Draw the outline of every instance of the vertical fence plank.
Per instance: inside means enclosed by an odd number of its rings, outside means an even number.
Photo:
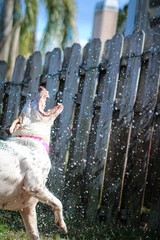
[[[120,199],[121,186],[124,168],[126,154],[130,129],[131,120],[133,111],[139,78],[141,63],[141,55],[143,51],[144,41],[144,32],[138,32],[126,38],[124,45],[124,50],[126,50],[129,48],[129,54],[127,50],[127,52],[129,58],[125,75],[124,87],[122,89],[122,93],[120,109],[119,119],[112,119],[113,123],[110,138],[109,149],[107,159],[107,165],[105,171],[104,183],[102,199],[102,204],[105,217],[108,224],[115,222],[117,219],[118,208]],[[117,93],[119,96],[120,92]]]
[[[61,50],[57,48],[55,48],[52,52],[50,57],[50,61],[48,69],[48,72],[44,73],[46,74],[46,88],[49,93],[49,98],[47,98],[46,103],[46,109],[53,109],[53,108],[56,104],[56,96],[58,91],[59,85],[59,74],[61,62]],[[50,136],[51,142],[50,155],[51,159],[51,163],[52,169],[54,168],[53,157],[52,158],[53,152],[53,144],[52,142],[55,134],[54,130],[56,125],[57,125],[57,120],[55,124],[51,129],[51,138]],[[54,178],[53,173],[54,175],[54,171],[50,171],[48,184],[51,191],[54,191],[54,182],[52,181]]]
[[[159,83],[159,75],[157,61],[158,60],[157,55],[154,51],[153,44],[151,45],[148,60],[143,62],[141,69],[141,78],[140,78],[138,91],[133,121],[132,130],[130,141],[130,145],[128,154],[128,158],[126,172],[124,184],[124,194],[122,200],[122,206],[127,212],[127,220],[128,224],[137,225],[139,224],[140,220],[142,202],[144,190],[146,170],[147,168],[147,163],[149,155],[149,148],[152,135],[152,131],[153,119],[157,98]],[[151,40],[146,38],[146,43],[148,46],[147,40]],[[155,38],[151,41],[154,42]]]
[[[24,70],[25,60],[23,56],[18,56],[16,60],[13,75],[12,80],[10,86],[8,100],[7,109],[4,109],[5,113],[3,114],[4,120],[3,125],[4,123],[4,126],[10,125],[12,122],[12,121],[16,119],[19,113],[20,107],[20,96],[22,84],[23,79],[24,75]],[[5,132],[3,136],[4,138],[7,136]]]
[[[47,52],[45,55],[45,60],[44,64],[43,71],[42,75],[40,79],[40,83],[41,85],[45,85],[47,77],[48,72],[49,70],[50,60],[52,53],[53,52]]]
[[[75,98],[75,110],[73,123],[71,126],[70,138],[70,142],[68,151],[69,153],[69,157],[67,160],[67,164],[65,180],[65,187],[63,199],[64,199],[64,207],[67,211],[70,205],[70,204],[68,200],[66,200],[68,197],[68,193],[70,190],[70,185],[72,181],[72,176],[71,178],[73,164],[73,160],[74,148],[76,137],[76,132],[78,121],[79,114],[81,105],[82,95],[84,86],[85,76],[85,70],[87,63],[88,54],[90,43],[86,43],[88,44],[84,47],[83,52],[82,63],[79,68],[80,81],[79,82],[78,91]],[[71,174],[70,172],[71,169]]]
[[[46,85],[46,89],[47,89],[50,95],[50,97],[46,102],[46,107],[47,109],[51,109],[55,106],[56,94],[58,90],[59,84],[59,75],[61,60],[61,50],[59,48],[55,48],[57,49],[54,49],[50,58],[49,70],[48,73]],[[55,76],[52,76],[53,75]]]
[[[83,163],[81,166],[81,161],[82,161],[86,154],[86,149],[88,141],[89,135],[92,116],[93,110],[93,103],[95,96],[96,89],[97,83],[97,74],[98,70],[97,68],[99,61],[99,56],[101,44],[99,39],[93,39],[90,45],[89,51],[88,49],[89,55],[87,61],[86,77],[85,78],[83,91],[82,96],[81,107],[78,122],[77,128],[76,139],[74,149],[74,156],[73,156],[75,160],[74,162],[80,172],[83,173],[84,169],[83,168]]]
[[[61,114],[60,117],[60,121],[59,130],[56,141],[54,149],[54,154],[53,159],[55,163],[55,167],[53,170],[54,176],[55,188],[54,188],[56,192],[59,197],[62,197],[64,184],[64,172],[66,156],[68,145],[69,136],[72,119],[74,108],[74,104],[75,94],[77,93],[78,87],[78,70],[80,62],[81,55],[80,52],[81,48],[79,44],[74,44],[71,50],[71,55],[66,75],[65,87],[63,93],[63,101],[64,109]]]
[[[159,179],[160,173],[160,155],[159,157],[160,141],[159,135],[160,129],[160,88],[159,90],[157,104],[154,117],[153,134],[151,149],[149,162],[148,173],[147,183],[146,190],[144,206],[150,209],[149,223],[149,227],[153,229],[159,229],[160,221],[160,212],[159,208],[160,204],[160,177]],[[151,65],[150,70],[151,74],[150,73],[151,79],[160,81],[160,29],[157,27],[154,31],[153,37],[153,41],[151,49],[153,59]]]
[[[112,116],[113,106],[117,85],[119,70],[120,61],[122,50],[123,43],[123,39],[122,35],[115,35],[111,41],[111,45],[108,62],[106,75],[104,82],[104,90],[102,98],[101,109],[97,132],[95,152],[93,160],[93,165],[92,174],[93,176],[90,182],[89,193],[89,201],[87,215],[88,218],[92,218],[91,211],[96,212],[97,210],[100,198],[100,194],[101,186],[103,178],[103,170],[105,162],[108,141],[110,128],[110,124]]]
[[[99,57],[101,44],[99,39],[92,40],[88,49],[88,57],[86,60],[86,65],[85,69],[86,73],[84,81],[84,86],[81,101],[81,105],[76,132],[74,147],[72,150],[73,159],[69,158],[69,166],[71,167],[68,172],[72,178],[72,181],[66,183],[68,188],[70,189],[66,198],[67,205],[69,206],[69,212],[75,215],[78,211],[82,210],[82,193],[81,195],[83,184],[83,177],[85,166],[86,149],[88,142],[91,123],[93,111],[93,105],[95,94],[97,83],[97,74],[98,70],[97,68],[99,61]],[[64,194],[67,195],[67,193]]]
[[[4,85],[7,68],[7,65],[5,61],[0,61],[0,137],[2,137],[4,133],[2,126],[3,125],[3,121],[2,119],[3,115],[2,113],[3,109],[3,105],[4,101],[3,103],[4,93]]]
[[[7,68],[7,65],[5,61],[0,61],[0,113],[1,115],[1,110],[3,98],[4,90],[4,85]]]
[[[28,77],[27,75],[29,81],[28,82],[28,87],[29,85],[28,90],[29,90],[28,93],[28,98],[29,98],[33,99],[36,95],[38,91],[39,87],[39,86],[41,71],[42,57],[40,52],[35,52],[30,58],[29,60],[30,64],[28,75]]]
[[[60,116],[58,116],[55,121],[51,129],[50,146],[50,155],[51,163],[52,167],[49,175],[48,184],[51,191],[54,191],[55,179],[55,171],[56,163],[54,158],[55,156],[56,139],[58,136],[59,129],[60,123]],[[55,76],[57,81],[59,80],[57,88],[56,96],[51,96],[51,93],[50,96],[53,100],[53,104],[56,104],[56,102],[62,103],[62,100],[65,82],[66,78],[66,74],[69,63],[69,60],[71,56],[71,48],[66,48],[64,51],[64,58],[62,64],[62,68],[58,76]],[[62,53],[56,50],[58,61],[59,63],[59,58],[61,54]],[[53,64],[54,66],[56,64],[56,60],[53,56],[52,60],[54,64]],[[59,69],[58,65],[56,66],[57,70]],[[51,64],[52,66],[52,63]],[[61,63],[60,64],[61,66]],[[57,72],[58,74],[58,71]]]
[[[102,98],[104,90],[104,83],[106,75],[107,68],[107,64],[109,60],[110,56],[110,54],[111,40],[106,40],[103,54],[102,61],[100,64],[99,69],[100,70],[97,89],[96,96],[94,103],[94,109],[92,123],[91,129],[89,137],[89,142],[87,148],[87,153],[86,160],[87,160],[86,164],[85,183],[85,197],[84,201],[85,207],[85,215],[87,211],[87,218],[91,219],[91,218],[95,219],[97,214],[98,201],[94,207],[93,201],[94,202],[96,198],[99,199],[99,191],[95,191],[96,187],[96,184],[98,184],[98,188],[100,189],[102,184],[97,182],[99,181],[93,181],[96,176],[94,170],[98,172],[98,169],[93,167],[95,166],[94,157],[96,145],[96,138],[99,119],[101,107]]]
[[[59,85],[57,90],[58,90],[56,94],[56,102],[62,103],[62,99],[64,88],[66,76],[66,72],[68,67],[69,61],[71,54],[71,48],[66,48],[64,51],[64,57],[62,65],[61,74],[59,76]],[[58,136],[59,126],[59,120],[60,116],[58,116],[55,121],[53,126],[51,130],[51,136],[50,153],[50,157],[52,162],[52,166],[54,163],[54,152],[56,140],[57,134]]]

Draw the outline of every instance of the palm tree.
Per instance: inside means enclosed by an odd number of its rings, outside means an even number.
[[[49,41],[55,39],[62,43],[61,44],[62,48],[64,48],[68,42],[73,37],[75,29],[75,0],[0,0],[0,60],[8,61],[9,53],[11,57],[13,63],[13,55],[20,53],[26,56],[31,53],[35,50],[36,38],[36,30],[38,11],[38,7],[40,3],[44,5],[46,9],[48,17],[46,20],[46,28],[43,35],[41,43],[41,48],[44,49]],[[21,13],[24,12],[24,14]]]

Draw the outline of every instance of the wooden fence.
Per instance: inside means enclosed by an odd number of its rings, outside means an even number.
[[[143,221],[148,223],[150,227],[157,228],[160,223],[160,140],[160,93],[159,89],[160,57],[160,29],[156,29],[145,33],[141,31],[125,38],[118,34],[106,42],[102,60],[99,57],[101,44],[99,39],[94,39],[86,45],[81,56],[81,48],[79,44],[75,44],[70,48],[65,49],[63,59],[61,55],[61,50],[57,48],[46,54],[43,69],[41,53],[36,51],[28,60],[25,66],[24,56],[17,56],[13,76],[11,82],[5,82],[6,63],[0,62],[0,88],[1,122],[0,134],[2,139],[6,138],[3,128],[16,118],[28,97],[33,99],[41,84],[50,92],[50,98],[47,103],[47,108],[52,108],[58,101],[63,103],[64,109],[52,128],[50,153],[52,164],[52,168],[49,179],[49,186],[63,202],[64,207],[70,216],[84,217],[89,220],[103,220],[110,224],[122,221],[128,224],[138,225]]]

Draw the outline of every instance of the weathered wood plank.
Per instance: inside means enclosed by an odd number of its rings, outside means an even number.
[[[93,168],[95,163],[94,160],[95,149],[96,145],[96,141],[97,131],[101,107],[102,98],[104,90],[104,83],[106,75],[106,72],[108,61],[110,57],[111,41],[108,39],[105,43],[102,61],[100,64],[100,70],[96,95],[96,97],[94,103],[94,107],[92,123],[89,138],[89,142],[87,148],[86,160],[85,180],[84,179],[85,185],[84,204],[85,210],[85,214],[87,211],[87,216],[88,218],[93,217],[91,218],[96,219],[97,211],[93,211],[92,206],[92,202],[89,201],[93,198],[93,193],[89,190],[94,186],[90,186],[92,182],[94,177],[95,177],[92,171]]]
[[[46,109],[52,109],[56,104],[56,96],[59,86],[59,75],[61,60],[61,50],[59,48],[55,48],[52,53],[52,56],[50,57],[50,61],[48,73],[49,74],[47,78],[46,87],[47,91],[49,92],[50,98],[47,99],[46,104]],[[56,75],[54,77],[50,76],[52,75]]]
[[[87,61],[87,69],[92,69],[86,72],[82,97],[81,107],[78,121],[76,137],[75,145],[74,150],[74,154],[73,159],[74,157],[74,163],[76,163],[79,171],[82,173],[84,171],[83,167],[83,163],[82,165],[82,169],[80,169],[81,167],[81,162],[84,157],[85,157],[89,134],[93,110],[93,103],[95,96],[96,89],[97,83],[97,77],[98,69],[96,68],[99,62],[99,56],[101,44],[99,39],[93,39],[90,45],[89,54]]]
[[[54,159],[55,150],[54,150],[56,146],[56,139],[58,136],[59,129],[60,123],[60,116],[58,116],[55,121],[51,129],[50,148],[50,156],[52,168],[51,169],[48,180],[48,186],[50,189],[50,190],[54,192],[55,176],[54,178],[55,171],[55,167],[56,163]],[[62,77],[61,73],[59,76],[59,84],[57,81],[58,87],[57,92],[55,97],[54,104],[58,102],[58,103],[62,103],[63,91],[64,91],[66,75],[65,73]],[[62,67],[60,73],[65,67],[66,73],[68,67],[70,56],[71,58],[71,50],[70,48],[66,48],[64,51],[64,58],[62,63]],[[57,51],[55,52],[57,53],[56,55],[58,58],[59,60],[59,53],[61,56],[61,52]],[[52,60],[54,62],[54,66],[56,63],[54,60],[54,56]],[[58,64],[56,68],[60,68],[58,66]],[[56,77],[56,81],[58,80]],[[51,95],[50,97],[52,97]]]
[[[90,181],[89,190],[89,200],[88,204],[87,217],[91,219],[95,217],[97,210],[100,199],[100,195],[101,187],[103,179],[103,172],[106,156],[108,140],[110,128],[110,124],[112,116],[113,106],[117,85],[119,70],[120,60],[122,52],[123,44],[123,35],[115,35],[111,41],[109,50],[109,56],[107,69],[106,74],[104,81],[104,86],[101,106],[101,110],[99,120],[96,139],[95,150],[93,158],[93,165],[92,170],[90,174],[92,176]],[[95,214],[92,216],[93,211]]]
[[[18,56],[16,59],[13,75],[10,87],[8,99],[8,104],[4,114],[4,123],[3,121],[4,126],[7,126],[11,124],[17,117],[19,113],[20,107],[20,96],[22,84],[23,79],[24,75],[24,70],[25,60],[23,56]],[[5,138],[7,137],[6,133],[4,133],[3,137]]]
[[[148,176],[147,181],[148,183],[146,189],[145,202],[144,206],[150,209],[148,227],[152,229],[159,230],[160,222],[160,213],[159,209],[160,203],[160,178],[159,180],[160,172],[160,163],[159,165],[160,158],[159,154],[160,144],[159,134],[160,130],[160,96],[158,96],[157,106],[156,109],[154,122],[154,126],[152,142],[151,149],[149,164],[148,171]]]
[[[141,69],[141,76],[140,78],[137,99],[135,106],[135,110],[133,121],[128,158],[125,178],[124,185],[124,192],[122,200],[122,208],[127,210],[127,224],[138,225],[140,221],[142,201],[143,199],[146,172],[147,168],[147,164],[149,156],[149,150],[151,141],[152,133],[153,119],[157,98],[159,83],[159,66],[157,69],[157,60],[158,62],[157,54],[153,53],[153,43],[150,47],[151,51],[149,57],[149,61],[143,63]],[[141,109],[136,107],[137,103],[141,103]],[[147,39],[146,38],[146,43],[148,46]],[[152,43],[155,39],[153,37]],[[138,109],[137,113],[136,109]]]
[[[49,70],[50,60],[52,53],[53,52],[47,52],[45,55],[45,60],[44,64],[43,71],[42,75],[40,79],[40,83],[41,85],[45,85],[47,80],[47,75]]]
[[[128,62],[127,70],[122,73],[126,75],[120,74],[120,77],[123,77],[124,84],[123,88],[120,83],[121,79],[119,80],[120,88],[118,89],[117,96],[121,102],[120,107],[120,113],[114,112],[112,120],[112,126],[110,138],[110,142],[108,148],[108,152],[105,173],[103,189],[102,202],[102,211],[106,218],[106,222],[109,224],[116,222],[117,218],[119,203],[120,199],[121,187],[123,176],[123,171],[124,171],[128,142],[130,134],[131,118],[132,118],[133,108],[137,91],[137,89],[141,64],[141,55],[143,51],[144,41],[144,34],[141,30],[140,32],[136,33],[131,36],[129,36],[125,39],[123,57],[129,57]],[[118,91],[122,90],[122,92]]]
[[[144,206],[150,209],[151,209],[150,215],[149,218],[149,227],[153,229],[159,229],[160,219],[160,214],[159,210],[160,202],[160,178],[159,180],[160,172],[160,158],[159,154],[160,144],[159,132],[160,128],[160,88],[159,90],[157,104],[154,117],[153,134],[151,149],[149,162],[147,183],[146,190]],[[157,78],[160,83],[160,29],[156,27],[154,34],[152,34],[153,38],[152,48],[151,49],[153,53],[154,62],[151,63],[153,70],[151,71],[154,75],[151,75],[151,79],[156,80]]]
[[[74,101],[78,88],[78,69],[80,62],[81,55],[80,52],[81,48],[79,44],[74,44],[71,50],[71,55],[66,75],[65,86],[63,93],[63,101],[64,109],[60,116],[60,121],[59,130],[56,141],[54,149],[54,154],[53,159],[55,163],[55,168],[53,169],[54,175],[55,188],[54,188],[56,192],[59,197],[62,197],[64,184],[64,174],[65,162],[68,144],[70,129],[72,121],[72,118],[74,110]]]
[[[48,69],[48,72],[44,73],[46,74],[46,88],[49,93],[49,98],[47,98],[46,103],[46,110],[51,109],[53,109],[54,106],[56,106],[56,95],[58,91],[59,87],[59,73],[61,65],[61,51],[59,48],[55,48],[52,52],[50,57],[50,61]],[[53,161],[53,154],[54,156],[53,149],[53,141],[55,137],[56,132],[57,133],[58,122],[56,119],[56,121],[52,127],[51,130],[51,135],[50,140],[51,138],[50,155],[52,168],[50,169],[53,169],[55,164]],[[54,175],[54,171],[51,170],[49,175],[48,184],[49,187],[51,191],[54,191],[54,182],[51,180],[54,178],[53,173]],[[51,76],[54,75],[54,77]]]
[[[27,99],[32,99],[36,96],[37,92],[38,92],[40,79],[41,71],[42,58],[41,53],[37,51],[38,52],[34,52],[33,54],[29,59],[29,63],[30,65],[28,75],[28,88],[26,92],[27,96],[26,95]]]
[[[97,75],[98,71],[97,67],[99,63],[99,58],[101,43],[99,39],[93,39],[88,47],[88,55],[85,66],[86,72],[84,81],[84,85],[82,95],[81,105],[78,119],[78,123],[76,129],[76,133],[74,145],[74,149],[72,149],[72,155],[73,159],[69,158],[69,164],[70,168],[69,173],[72,177],[72,181],[66,183],[70,191],[68,191],[68,197],[66,197],[66,205],[72,206],[69,210],[70,213],[75,214],[81,210],[83,212],[82,205],[82,196],[81,196],[84,172],[85,168],[85,162],[86,150],[88,142],[91,123],[93,111],[93,104],[96,90],[97,82]]]
[[[55,121],[51,131],[51,137],[50,154],[51,160],[55,160],[53,159],[54,157],[54,150],[56,141],[56,137],[58,133],[59,129],[59,116],[58,117]],[[66,76],[66,73],[64,77],[58,80],[60,80],[59,84],[58,91],[56,95],[56,102],[62,103],[62,100],[64,88]],[[68,67],[69,61],[71,54],[71,50],[70,48],[66,48],[64,51],[64,57],[62,65],[62,68],[61,71],[65,65],[65,69],[69,68]],[[60,74],[59,78],[60,78],[61,74]],[[54,161],[51,162],[54,163]]]
[[[65,187],[63,199],[64,199],[64,209],[66,209],[68,211],[70,204],[67,199],[70,191],[70,187],[72,179],[70,175],[70,170],[72,173],[73,161],[74,148],[76,137],[76,132],[78,121],[80,109],[81,105],[83,88],[84,88],[85,74],[81,75],[80,73],[80,79],[78,89],[78,93],[76,94],[75,101],[75,110],[73,123],[71,126],[70,146],[70,148],[68,149],[69,153],[69,157],[67,160],[67,165],[65,179]],[[88,52],[90,44],[91,43],[87,43],[83,50],[82,65],[85,66],[86,66],[86,64],[88,56]],[[81,66],[79,69],[79,73],[81,70]]]
[[[4,86],[5,78],[7,69],[7,65],[5,61],[0,61],[0,115],[1,113],[2,103],[3,105],[2,101],[3,102]]]
[[[0,61],[0,135],[1,139],[4,133],[3,129],[2,128],[3,123],[2,119],[3,115],[2,113],[3,109],[4,105],[3,107],[4,101],[3,102],[4,98],[4,85],[7,68],[7,65],[5,61]]]
[[[41,72],[42,57],[40,52],[34,52],[33,55],[31,55],[27,61],[26,67],[23,84],[24,84],[22,90],[22,96],[26,99],[33,99],[36,95],[37,92],[39,88]],[[23,101],[24,103],[26,102],[24,101]]]

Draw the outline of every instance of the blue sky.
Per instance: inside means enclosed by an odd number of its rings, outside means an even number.
[[[101,0],[75,0],[76,4],[77,13],[76,16],[76,24],[78,36],[76,37],[78,37],[77,41],[83,46],[91,39],[92,33],[93,24],[94,16],[94,12],[96,4],[96,3],[100,1]],[[45,23],[44,19],[46,18],[46,13],[43,7],[41,5],[39,10],[40,14],[40,17],[38,22],[37,31],[37,36],[38,40],[41,38],[43,30],[45,27]],[[118,0],[119,4],[119,8],[123,8],[125,4],[129,2],[129,0]]]
[[[100,1],[98,0],[76,0],[77,8],[77,15],[76,22],[78,34],[78,37],[81,44],[84,45],[92,36],[93,23],[94,19],[94,14],[96,3]],[[123,8],[125,4],[129,2],[129,0],[118,0],[119,4],[119,8]]]

